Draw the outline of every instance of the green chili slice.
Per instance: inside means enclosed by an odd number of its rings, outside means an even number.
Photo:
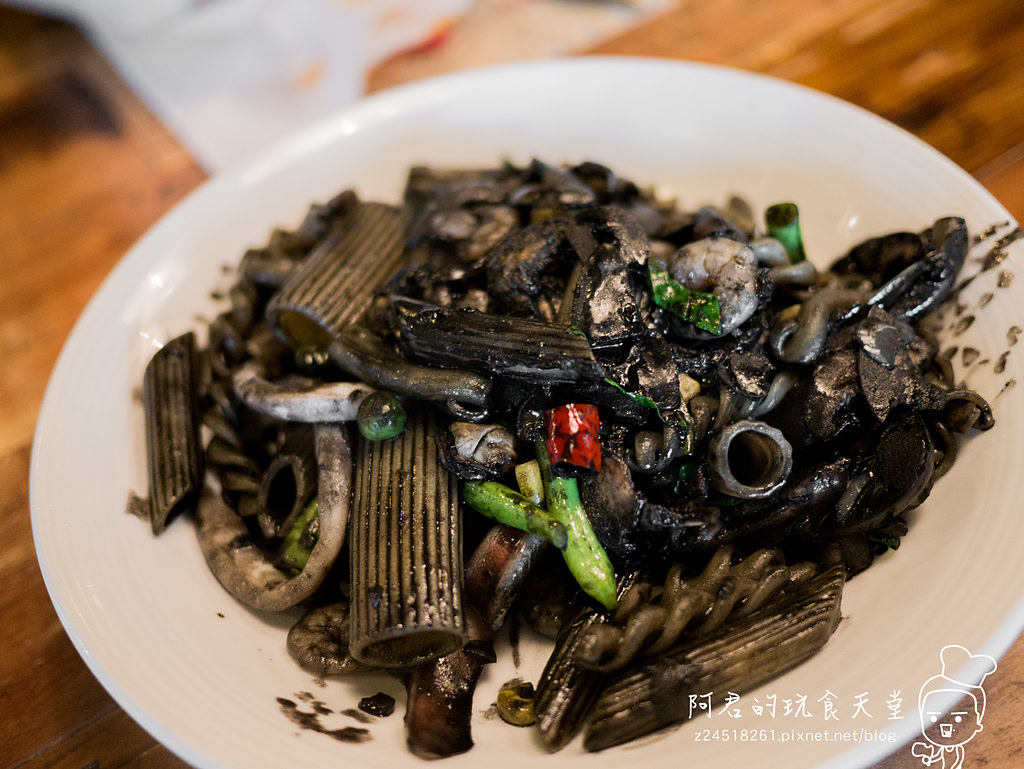
[[[648,281],[652,297],[656,304],[701,329],[713,334],[721,334],[721,320],[719,299],[714,293],[691,290],[672,278],[663,266],[650,262],[648,266]]]
[[[765,212],[765,221],[768,234],[780,242],[786,251],[790,262],[795,264],[804,261],[806,257],[800,224],[798,206],[790,202],[782,202],[768,207]]]

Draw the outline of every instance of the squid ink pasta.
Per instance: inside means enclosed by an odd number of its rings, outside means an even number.
[[[838,622],[844,584],[913,535],[909,517],[952,466],[964,441],[995,424],[990,404],[959,382],[935,332],[935,312],[955,294],[971,243],[964,219],[948,216],[868,238],[842,254],[816,255],[800,229],[815,211],[782,200],[759,212],[741,198],[688,209],[594,162],[557,165],[537,160],[478,169],[411,167],[401,201],[366,201],[352,188],[313,206],[296,229],[273,229],[265,243],[242,254],[226,306],[209,325],[203,345],[187,330],[153,357],[144,380],[152,530],[185,511],[212,574],[237,601],[260,611],[302,610],[283,643],[300,666],[318,677],[398,670],[407,690],[405,730],[411,752],[435,759],[472,749],[472,698],[503,629],[524,623],[551,641],[550,658],[538,680],[507,687],[497,699],[509,723],[533,725],[545,750],[555,752],[579,737],[588,751],[603,750],[686,720],[687,691],[743,692],[799,664],[827,643]]]

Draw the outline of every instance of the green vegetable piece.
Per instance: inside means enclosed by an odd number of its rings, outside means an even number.
[[[648,262],[648,281],[653,299],[656,304],[701,329],[713,334],[721,334],[721,320],[719,299],[714,293],[693,291],[671,278],[667,270],[659,264]]]
[[[357,423],[359,431],[367,440],[376,441],[383,441],[397,437],[405,430],[407,418],[405,410],[401,403],[393,393],[386,391],[376,391],[365,398],[360,405],[357,412]]]
[[[769,235],[781,243],[789,256],[789,261],[794,264],[805,260],[806,258],[799,218],[799,211],[796,204],[787,202],[770,205],[765,212],[766,227]]]
[[[549,513],[518,492],[496,481],[467,481],[463,487],[463,500],[475,510],[488,518],[525,531],[547,539],[557,548],[564,551],[567,545],[568,535],[566,526],[552,517]]]
[[[300,572],[304,569],[314,546],[319,538],[319,513],[318,498],[314,497],[303,510],[283,538],[278,557],[278,563],[287,568]]]
[[[563,552],[563,557],[571,573],[584,591],[608,609],[613,609],[617,604],[617,584],[613,566],[594,532],[581,501],[576,478],[554,476],[551,471],[550,460],[542,440],[537,442],[537,457],[545,483],[545,495],[548,502],[548,513],[568,529],[568,543]]]

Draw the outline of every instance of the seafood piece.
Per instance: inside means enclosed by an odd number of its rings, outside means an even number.
[[[562,273],[567,272],[566,265],[576,261],[576,255],[568,240],[569,222],[563,218],[545,220],[514,229],[488,253],[485,259],[488,292],[495,301],[496,309],[509,314],[551,321],[555,320],[555,308],[551,307],[547,297],[561,294],[564,289]]]
[[[407,176],[404,198],[413,215],[407,239],[407,248],[414,249],[423,246],[453,254],[462,262],[472,262],[483,255],[518,223],[516,212],[507,202],[511,193],[521,182],[522,173],[508,165],[494,169],[437,169],[422,167],[413,167]]]
[[[436,415],[430,409],[420,409],[410,415],[404,433],[390,441],[359,440],[350,539],[350,562],[352,606],[351,650],[354,657],[370,665],[393,668],[412,667],[460,649],[466,639],[462,594],[463,571],[458,491],[456,480],[440,466],[436,441],[439,427]]]
[[[145,414],[149,486],[149,517],[153,534],[161,534],[172,518],[194,507],[202,484],[203,465],[199,429],[195,336],[191,331],[168,342],[152,357],[145,371],[143,382],[143,398]]]
[[[862,415],[856,407],[861,396],[858,366],[859,355],[856,349],[840,345],[823,351],[814,362],[809,374],[800,377],[772,414],[770,422],[781,429],[793,446],[800,449],[817,444],[833,444],[849,438],[860,431],[863,425]]]
[[[281,420],[316,423],[353,421],[356,417],[359,406],[363,399],[373,392],[373,388],[362,383],[344,382],[319,383],[295,378],[281,382],[271,382],[264,377],[261,364],[255,361],[250,361],[237,370],[232,379],[235,392],[246,405],[259,412]]]
[[[844,288],[824,288],[814,292],[800,305],[796,315],[781,315],[772,328],[770,342],[772,351],[778,359],[790,363],[806,364],[814,362],[822,353],[826,346],[833,323],[847,311],[858,306],[866,297],[864,291]]]
[[[295,344],[308,343],[326,347],[347,324],[358,319],[371,302],[373,293],[387,281],[406,257],[403,247],[408,215],[401,209],[378,203],[360,203],[334,226],[332,230],[272,298],[267,307],[267,319],[283,338]]]
[[[496,632],[502,625],[522,587],[523,581],[530,573],[549,544],[548,540],[515,527],[499,524],[491,528],[474,551],[466,565],[464,590],[467,604],[476,607],[486,625]]]
[[[440,437],[442,462],[449,471],[466,481],[496,480],[512,468],[517,455],[515,437],[508,429],[500,425],[457,421],[450,424],[447,433]]]
[[[684,422],[682,414],[677,413],[671,415],[662,422],[662,428],[660,433],[650,430],[640,430],[634,438],[632,453],[625,453],[625,462],[633,472],[653,475],[665,471],[684,451],[683,440],[680,433],[685,433],[689,437],[692,433]]]
[[[351,485],[351,457],[343,427],[336,425],[318,425],[315,429],[316,454],[319,466],[318,487],[320,534],[306,565],[298,575],[291,576],[275,566],[261,548],[254,543],[242,518],[207,484],[203,489],[196,511],[197,536],[204,556],[211,570],[227,591],[244,604],[261,611],[280,611],[294,607],[311,596],[321,584],[336,560],[346,537]]]
[[[786,593],[753,615],[723,625],[719,630],[680,645],[659,658],[625,671],[610,682],[595,704],[584,734],[584,747],[589,751],[598,751],[627,742],[662,728],[683,722],[690,716],[690,697],[713,693],[712,704],[720,703],[728,692],[743,694],[808,659],[827,642],[840,620],[840,607],[845,571],[842,566],[835,566]]]
[[[414,362],[426,365],[469,369],[492,376],[505,376],[521,380],[553,384],[602,379],[604,371],[594,357],[586,338],[568,327],[542,321],[483,313],[472,309],[452,310],[397,298],[393,303],[399,329],[398,344],[403,353]]]
[[[743,323],[752,317],[762,302],[759,271],[753,250],[747,244],[723,237],[709,237],[683,246],[671,259],[666,266],[672,278],[685,287],[697,291],[714,293],[718,297],[722,335],[731,334]],[[676,329],[684,336],[699,337],[702,332],[690,331],[681,326]]]
[[[709,440],[707,454],[713,485],[720,491],[731,496],[747,499],[757,499],[769,497],[781,488],[791,472],[793,463],[792,448],[781,431],[763,422],[748,420],[740,420],[727,425],[714,433]]]
[[[925,252],[925,243],[920,234],[915,232],[899,231],[868,238],[855,245],[845,254],[831,264],[829,271],[835,275],[852,276],[863,276],[873,284],[880,287],[922,257]]]
[[[570,231],[569,236],[582,265],[574,285],[569,314],[571,326],[580,330],[596,354],[607,360],[622,360],[632,346],[644,333],[646,326],[642,310],[645,295],[646,265],[651,245],[642,226],[627,210],[611,207],[596,206],[579,211],[574,217],[574,226]]]
[[[869,531],[919,505],[929,494],[934,481],[935,453],[930,433],[922,417],[914,411],[905,409],[893,413],[883,426],[870,454],[837,503],[831,520],[822,528],[824,535],[830,528],[847,534],[860,531]]]
[[[368,671],[374,669],[356,660],[349,654],[349,606],[347,602],[341,601],[323,606],[311,608],[292,626],[287,635],[286,645],[289,653],[302,668],[320,677]]]
[[[545,163],[534,158],[524,170],[525,183],[511,193],[509,200],[513,205],[523,206],[544,211],[560,211],[594,205],[597,197],[596,192],[580,179],[569,169]]]
[[[950,293],[968,252],[969,240],[965,221],[958,217],[948,217],[938,220],[923,236],[927,251],[923,257],[906,268],[880,287],[867,302],[868,307],[880,306],[884,308],[898,320],[912,322],[935,309]]]
[[[479,374],[469,371],[413,364],[387,346],[384,340],[364,327],[354,324],[346,328],[329,347],[329,356],[339,368],[377,387],[389,390],[397,394],[440,403],[456,418],[474,422],[485,419],[489,411],[492,386],[491,380]]]
[[[450,168],[416,165],[409,168],[403,193],[403,201],[416,211],[442,199],[449,208],[473,204],[497,204],[506,200],[511,190],[521,183],[522,171],[508,164],[493,168]]]
[[[637,540],[637,526],[641,504],[627,462],[617,453],[609,453],[602,465],[602,471],[581,477],[579,487],[581,500],[595,533],[616,564],[632,562],[643,547]]]
[[[467,642],[460,648],[439,658],[420,665],[409,673],[406,685],[408,699],[405,720],[408,747],[413,754],[423,759],[439,759],[466,752],[472,748],[471,720],[474,691],[485,665],[496,661],[491,632],[473,613],[469,611]]]

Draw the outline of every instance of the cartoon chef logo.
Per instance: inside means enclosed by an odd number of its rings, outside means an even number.
[[[924,741],[914,742],[911,754],[921,759],[924,766],[937,766],[943,769],[959,769],[963,766],[965,753],[964,745],[983,729],[982,720],[985,711],[986,697],[982,684],[984,678],[996,669],[996,661],[988,655],[972,655],[964,646],[948,645],[940,653],[942,671],[925,682],[920,690],[919,705]],[[940,705],[952,694],[958,695],[959,700],[947,717],[943,718],[944,708]]]

